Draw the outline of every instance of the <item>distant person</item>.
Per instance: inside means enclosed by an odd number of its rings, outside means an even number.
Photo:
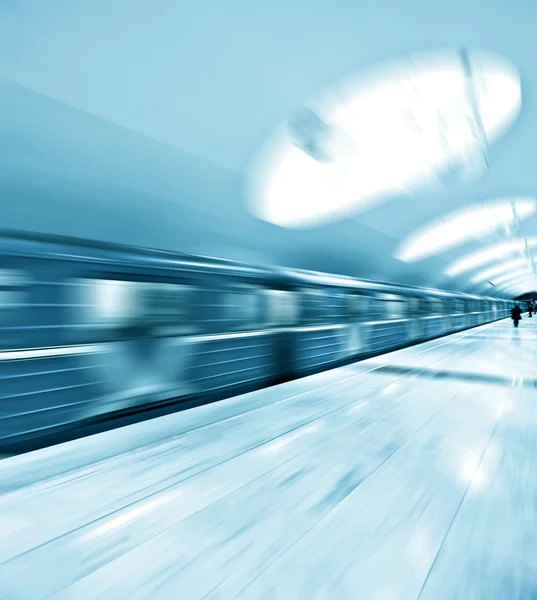
[[[521,308],[517,305],[514,306],[512,310],[511,315],[511,317],[514,323],[514,327],[518,327],[520,321],[522,317],[522,312]]]
[[[528,309],[529,317],[532,318],[532,315],[534,311],[534,307],[532,302],[530,302],[528,306]]]

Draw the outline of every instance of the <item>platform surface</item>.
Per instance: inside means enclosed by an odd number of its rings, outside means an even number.
[[[517,332],[509,321],[488,325],[362,362],[178,414],[170,415],[0,462],[0,598],[8,600],[72,599],[223,600],[238,598],[256,600],[415,600],[513,600],[537,598],[537,319],[524,318]]]

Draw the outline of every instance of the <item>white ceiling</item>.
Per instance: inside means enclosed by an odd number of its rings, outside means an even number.
[[[537,3],[533,0],[454,0],[447,2],[386,0],[364,1],[276,0],[266,4],[242,0],[201,0],[191,3],[174,0],[94,0],[88,3],[69,0],[10,0],[0,3],[0,120],[0,186],[4,226],[46,230],[232,257],[253,262],[268,262],[379,279],[479,292],[466,275],[451,279],[442,274],[447,264],[465,253],[502,238],[494,235],[467,243],[427,260],[406,265],[392,257],[399,243],[417,229],[455,209],[490,198],[537,195],[534,162],[537,127],[534,93],[537,81]],[[452,183],[391,197],[386,203],[331,223],[297,231],[284,230],[252,218],[247,209],[242,179],[263,143],[291,112],[345,77],[409,53],[462,48],[498,53],[519,70],[522,84],[522,110],[514,126],[489,150],[489,171],[472,183]],[[521,236],[536,235],[537,216],[520,222]]]

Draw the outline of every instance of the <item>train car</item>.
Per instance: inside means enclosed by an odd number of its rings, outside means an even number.
[[[2,266],[0,273],[0,451],[6,452],[21,444],[46,444],[58,433],[78,425],[181,401],[204,402],[278,382],[508,316],[512,303],[503,300],[394,285],[297,270],[260,268],[218,259],[73,239],[5,232],[0,235]]]
[[[389,284],[305,271],[285,269],[284,273],[290,278],[290,287],[295,293],[297,324],[288,334],[289,363],[293,376],[303,375],[346,359],[358,359],[424,341],[508,316],[509,310],[507,301],[436,290]]]

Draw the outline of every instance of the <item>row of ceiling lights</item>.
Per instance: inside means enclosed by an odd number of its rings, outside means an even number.
[[[412,262],[458,246],[465,242],[482,238],[494,232],[502,232],[511,239],[505,242],[490,245],[483,249],[462,257],[447,268],[444,273],[449,276],[457,276],[469,273],[471,283],[492,286],[498,291],[515,294],[523,292],[529,286],[537,288],[536,270],[530,248],[537,246],[537,238],[521,239],[519,232],[519,221],[537,212],[537,201],[533,198],[515,198],[486,202],[482,205],[467,207],[450,215],[445,216],[438,222],[429,225],[406,240],[396,252],[396,257],[407,262]],[[467,99],[472,109],[472,120],[478,126],[477,151],[483,152],[487,165],[486,155],[488,147],[487,132],[483,124],[475,87],[475,76],[467,53],[464,49],[459,56],[465,73]]]
[[[495,289],[507,293],[522,293],[529,285],[537,289],[537,278],[535,272],[534,256],[529,249],[537,246],[537,237],[523,239],[514,239],[507,242],[492,245],[466,256],[449,266],[445,273],[449,275],[458,275],[465,272],[474,271],[480,267],[487,267],[474,273],[470,280],[473,284],[492,284]]]
[[[537,280],[532,249],[537,247],[537,237],[519,238],[519,221],[534,215],[537,211],[537,201],[533,198],[516,198],[490,201],[481,205],[468,207],[445,216],[439,220],[426,226],[406,240],[396,251],[396,257],[406,262],[421,260],[456,247],[466,242],[486,237],[495,232],[502,232],[510,238],[506,241],[489,245],[484,248],[464,256],[448,266],[444,274],[450,277],[468,275],[470,282],[477,285],[494,286],[495,290],[507,293],[522,293],[529,285],[537,289]]]

